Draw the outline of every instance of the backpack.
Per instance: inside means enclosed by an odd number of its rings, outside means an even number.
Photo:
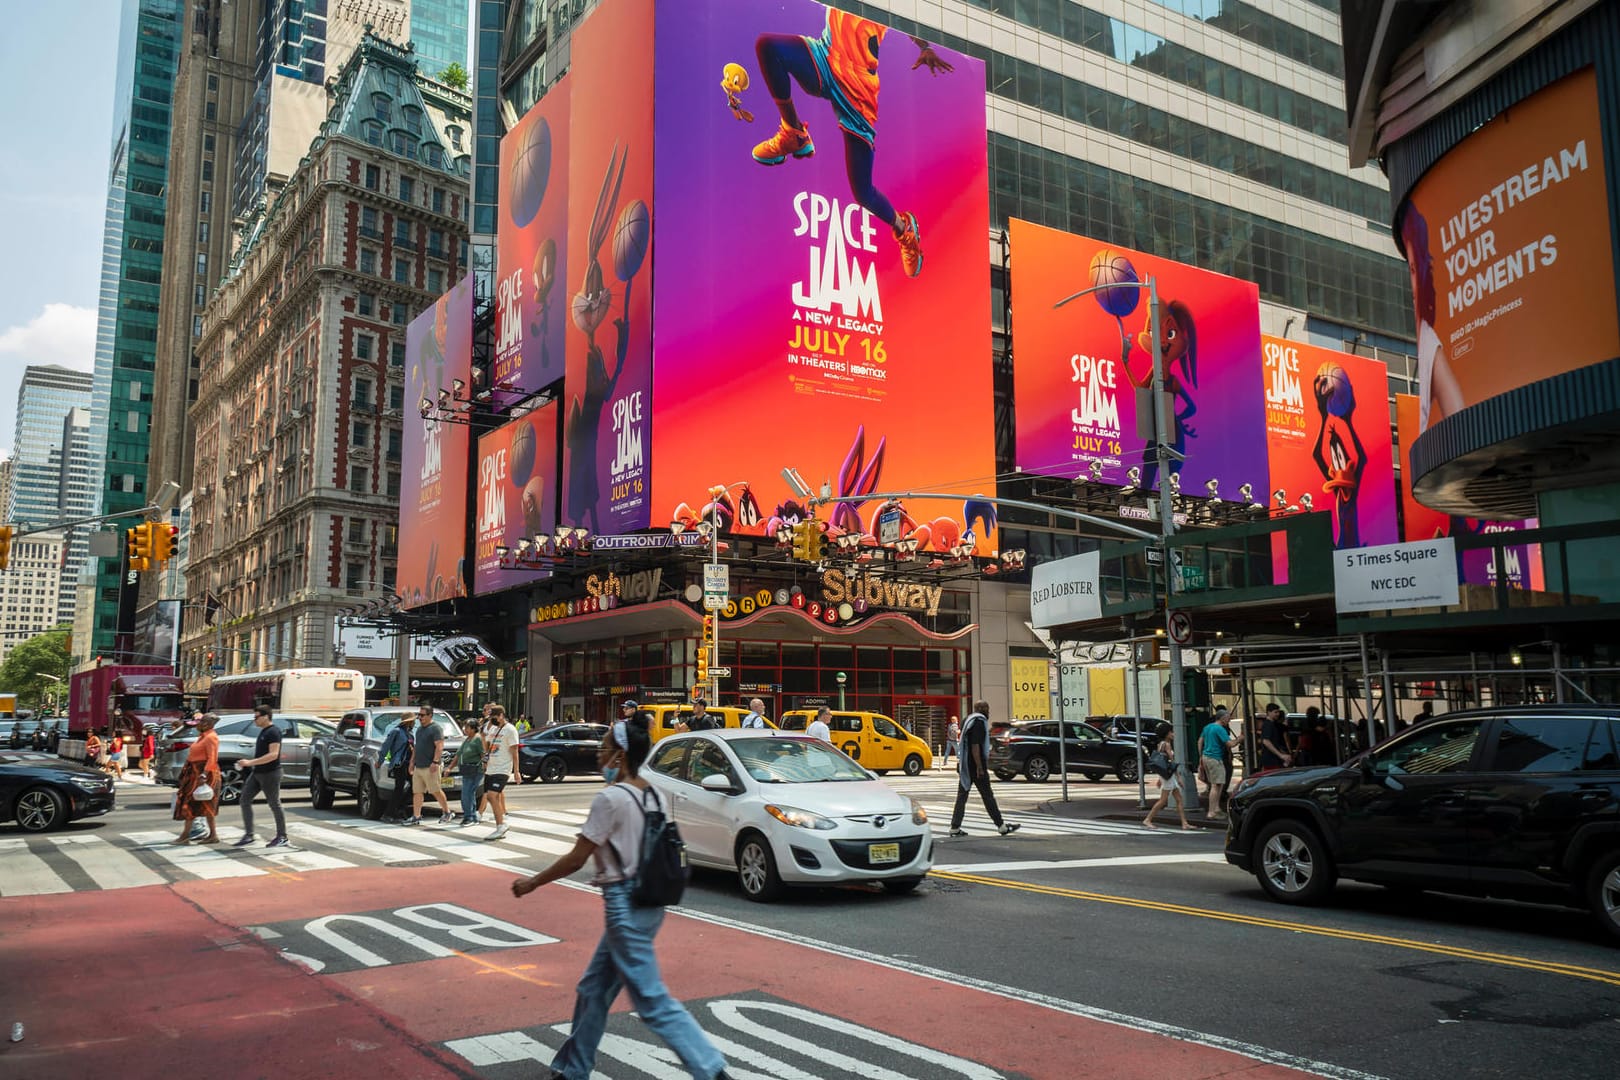
[[[676,823],[666,818],[655,792],[649,788],[643,791],[640,805],[644,818],[644,824],[638,872],[632,886],[631,901],[637,907],[661,907],[679,904],[690,874],[685,846]],[[624,858],[613,848],[615,858],[624,866]],[[650,794],[653,804],[650,809],[646,802]]]
[[[1171,778],[1175,772],[1175,766],[1169,760],[1166,754],[1161,750],[1156,750],[1148,756],[1145,764],[1149,771],[1165,779]]]

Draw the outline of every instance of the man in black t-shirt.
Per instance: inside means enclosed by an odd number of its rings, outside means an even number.
[[[686,722],[687,730],[694,731],[713,730],[716,726],[715,718],[707,713],[705,701],[701,698],[694,701],[692,713]]]
[[[1260,750],[1260,772],[1291,766],[1292,756],[1288,750],[1285,716],[1280,705],[1273,703],[1267,705],[1261,733]]]
[[[239,762],[237,767],[247,772],[240,799],[245,834],[234,846],[243,847],[255,842],[252,808],[253,798],[262,790],[275,821],[276,833],[266,846],[274,848],[287,846],[286,825],[279,792],[281,775],[280,763],[282,732],[273,721],[272,708],[266,704],[255,707],[254,722],[258,730],[253,757]]]

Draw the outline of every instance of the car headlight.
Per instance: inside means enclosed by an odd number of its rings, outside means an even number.
[[[111,781],[106,779],[94,777],[81,777],[75,776],[70,779],[74,784],[88,791],[106,791],[111,785]]]
[[[837,825],[836,821],[797,808],[768,804],[765,807],[766,812],[782,823],[796,827],[823,831],[835,829]]]
[[[920,802],[912,798],[912,821],[914,825],[927,825],[928,817],[927,811]]]

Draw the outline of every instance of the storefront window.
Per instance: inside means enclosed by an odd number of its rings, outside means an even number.
[[[779,665],[779,648],[776,642],[742,641],[741,646],[741,661],[744,666],[765,666],[773,670]]]
[[[782,648],[782,664],[784,668],[813,668],[817,667],[816,646],[808,644],[783,643]]]
[[[924,649],[909,649],[896,647],[893,651],[893,666],[896,670],[917,671],[925,670]]]
[[[863,646],[857,648],[857,664],[863,670],[868,668],[888,670],[891,665],[890,650],[886,647],[880,647]]]
[[[819,661],[822,668],[842,669],[846,670],[854,666],[854,649],[848,646],[821,645],[819,651]]]

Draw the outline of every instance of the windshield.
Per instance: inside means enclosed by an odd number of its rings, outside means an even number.
[[[842,753],[820,742],[765,738],[730,740],[730,745],[745,769],[757,782],[776,784],[863,781],[872,779],[865,770]]]
[[[182,697],[178,694],[133,694],[122,697],[123,708],[144,712],[158,712],[162,711],[179,712],[182,708]]]

